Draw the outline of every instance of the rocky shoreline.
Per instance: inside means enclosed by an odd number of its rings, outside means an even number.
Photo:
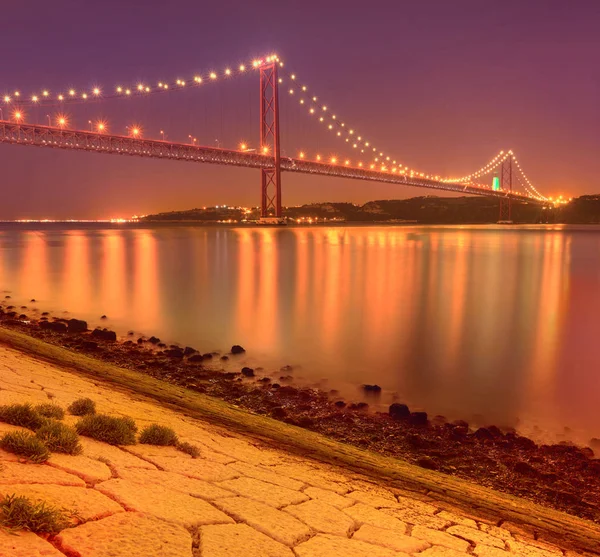
[[[387,413],[370,411],[367,403],[348,403],[336,397],[336,393],[293,386],[290,367],[286,366],[274,377],[261,376],[259,370],[241,366],[237,372],[218,370],[218,361],[238,358],[245,352],[241,346],[233,346],[227,354],[199,352],[196,348],[165,344],[155,337],[145,337],[130,332],[126,340],[119,341],[114,331],[100,328],[89,331],[85,321],[57,317],[23,306],[13,307],[7,298],[0,307],[0,324],[48,342],[212,396],[257,413],[317,432],[337,440],[459,477],[600,523],[600,459],[595,458],[593,448],[600,453],[600,440],[591,449],[567,443],[540,445],[512,430],[502,430],[494,425],[473,429],[464,421],[447,422],[442,416],[430,417],[424,412],[412,412],[405,404],[391,404]],[[364,385],[365,391],[376,397],[380,389],[375,385]]]

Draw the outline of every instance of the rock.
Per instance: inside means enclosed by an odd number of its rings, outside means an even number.
[[[473,437],[477,439],[485,441],[494,439],[494,436],[490,429],[485,427],[481,427],[473,433]]]
[[[148,340],[149,343],[156,345],[160,343],[160,339],[159,338],[155,336],[151,336]]]
[[[336,407],[340,408],[344,408],[346,406],[346,402],[339,400],[334,403]]]
[[[409,417],[409,423],[416,426],[422,426],[427,425],[428,419],[427,412],[412,412]]]
[[[536,476],[538,473],[536,469],[528,463],[524,461],[517,461],[514,466],[514,471],[519,474],[530,476]]]
[[[233,524],[229,525],[214,525],[204,526],[199,529],[199,553],[195,554],[209,557],[232,557],[236,556],[253,557],[294,557],[295,553],[287,546],[245,524]]]
[[[198,351],[192,347],[186,346],[184,349],[184,356],[186,356],[186,357],[197,353]]]
[[[96,328],[92,332],[91,336],[98,339],[108,341],[116,341],[117,339],[116,332],[105,329]]]
[[[389,408],[389,414],[393,419],[398,420],[403,420],[408,419],[410,415],[410,411],[407,405],[398,403],[392,403]]]
[[[437,470],[439,467],[437,463],[431,457],[425,456],[421,456],[423,457],[418,458],[417,463],[420,466],[427,469],[432,470]]]
[[[41,329],[51,330],[55,332],[62,333],[67,333],[68,328],[66,324],[61,322],[40,321],[39,325]]]
[[[203,359],[208,360],[212,360],[213,358],[213,354],[211,353],[207,353],[203,354]]]
[[[456,420],[451,424],[454,426],[466,428],[468,429],[469,425],[468,422],[467,422],[463,420]]]
[[[145,342],[145,340],[141,337],[140,336],[137,340],[137,344],[141,344]]]
[[[29,301],[32,303],[35,303],[36,301],[37,300],[33,298]]]
[[[21,307],[20,305],[20,309],[27,309],[27,306],[22,305]]]
[[[253,369],[248,367],[243,367],[241,371],[242,375],[243,375],[247,377],[253,377],[255,374]]]
[[[258,381],[264,383],[270,383],[271,381],[272,380],[268,377],[263,377],[258,380]]]
[[[165,343],[161,342],[159,342],[157,346],[160,348],[164,348],[163,349],[167,347],[167,345]]]
[[[272,389],[278,389],[282,386],[281,385],[277,383],[273,383],[271,386]]]
[[[496,426],[492,425],[487,428],[488,430],[491,434],[493,438],[502,438],[503,434],[500,429]]]
[[[294,368],[290,365],[285,365],[280,368],[281,373],[282,372],[291,372],[293,369]]]
[[[107,319],[107,316],[106,315],[103,315],[99,318],[103,320]]]
[[[98,349],[98,343],[93,341],[91,341],[87,340],[83,342],[81,346],[83,350],[93,351]]]
[[[242,346],[238,345],[233,345],[231,348],[231,354],[240,354],[245,352],[245,350]]]
[[[134,331],[128,331],[127,335],[129,336],[133,336],[134,335]]]
[[[10,295],[6,295],[5,298],[6,299],[11,299],[11,296]]]
[[[280,419],[285,418],[287,415],[287,411],[282,407],[278,406],[271,409],[270,413],[273,418]]]
[[[67,321],[68,333],[77,333],[86,332],[88,329],[88,325],[86,321],[72,318]]]
[[[184,356],[184,351],[180,348],[171,348],[169,349],[164,351],[163,353],[167,356],[171,358],[178,359],[182,359]]]
[[[366,392],[376,393],[380,393],[382,389],[379,385],[375,384],[371,385],[372,384],[364,384],[362,389]]]
[[[204,358],[201,354],[193,354],[195,355],[191,355],[188,359],[188,362],[197,363],[202,362]]]
[[[28,319],[27,318],[27,315],[25,314],[20,314],[19,317],[19,319],[24,320]]]
[[[590,447],[595,451],[600,451],[600,439],[596,438],[592,438],[589,443]]]
[[[229,359],[229,357],[225,355],[223,356],[221,356],[220,360],[223,361],[228,361]]]
[[[286,511],[304,523],[317,532],[329,534],[346,538],[354,527],[354,520],[344,512],[318,499],[314,499],[300,504],[288,507]],[[329,555],[325,553],[321,555]]]

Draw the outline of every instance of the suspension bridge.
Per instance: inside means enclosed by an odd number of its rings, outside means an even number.
[[[12,111],[7,119],[0,111],[0,143],[89,152],[252,168],[260,171],[260,215],[263,222],[282,222],[282,173],[299,173],[401,185],[498,198],[500,202],[499,221],[511,221],[511,206],[513,202],[529,203],[544,207],[552,206],[552,202],[538,191],[525,174],[513,151],[502,151],[476,172],[460,177],[444,177],[419,171],[402,164],[394,157],[378,149],[366,138],[308,92],[308,86],[298,84],[297,76],[284,70],[284,64],[276,54],[239,66],[235,71],[227,67],[220,75],[214,72],[184,80],[180,79],[151,86],[141,83],[134,86],[117,86],[109,93],[97,86],[88,91],[69,88],[60,93],[53,94],[46,90],[28,95],[16,91],[3,95],[4,108]],[[75,129],[65,111],[68,105],[93,104],[119,97],[137,99],[156,93],[170,92],[203,85],[217,80],[256,71],[259,78],[259,139],[256,149],[250,149],[245,142],[232,149],[198,144],[196,139],[189,135],[190,142],[168,141],[161,129],[161,138],[151,139],[143,136],[141,126],[129,126],[125,135],[109,133],[105,120],[89,121],[90,130]],[[296,156],[282,155],[280,114],[282,91],[295,99],[311,118],[340,143],[342,148],[352,154],[347,157],[337,155],[325,156],[299,151]],[[58,108],[59,112],[42,124],[27,121],[28,112],[39,107]]]

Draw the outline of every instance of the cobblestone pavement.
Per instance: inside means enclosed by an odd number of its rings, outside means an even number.
[[[95,400],[100,412],[134,417],[140,429],[151,422],[174,427],[181,439],[199,446],[202,455],[197,460],[170,447],[142,445],[114,447],[83,437],[84,453],[80,456],[53,455],[45,465],[20,463],[14,455],[0,451],[0,495],[16,493],[43,500],[77,512],[79,522],[49,540],[31,533],[14,535],[0,529],[0,557],[117,557],[124,556],[169,557],[326,557],[331,555],[380,557],[414,555],[421,557],[462,557],[467,554],[482,557],[578,557],[575,553],[526,537],[525,531],[511,524],[493,524],[463,514],[422,495],[388,489],[347,471],[282,452],[185,416],[15,352],[0,347],[0,404],[53,401],[65,408],[74,400],[85,395]],[[0,434],[19,428],[0,423]],[[75,423],[76,418],[67,416],[66,423]]]

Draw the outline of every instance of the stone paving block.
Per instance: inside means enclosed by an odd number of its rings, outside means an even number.
[[[124,468],[119,473],[120,478],[140,483],[147,483],[157,485],[196,497],[210,501],[221,498],[235,496],[232,492],[225,490],[210,483],[171,472],[155,470],[148,470],[137,468]]]
[[[557,549],[553,548],[551,549],[533,546],[534,540],[529,540],[526,542],[514,540],[507,540],[507,545],[510,551],[511,552],[516,554],[520,557],[555,557],[560,554]]]
[[[320,500],[338,509],[343,509],[355,504],[355,501],[335,493],[331,491],[315,487],[308,487],[302,492],[307,495],[312,499]]]
[[[443,529],[450,525],[450,521],[442,518],[437,515],[422,514],[415,510],[409,509],[389,509],[385,508],[381,511],[403,521],[411,524],[439,530]]]
[[[200,556],[205,557],[294,557],[292,550],[284,545],[257,531],[245,524],[231,524],[223,525],[204,526],[200,528]]]
[[[292,546],[310,537],[311,531],[306,525],[287,513],[260,502],[241,497],[231,497],[215,502],[215,506],[222,510],[238,522],[244,522],[258,531],[285,545]]]
[[[48,484],[85,487],[85,483],[81,478],[69,473],[44,464],[27,464],[10,461],[3,461],[0,476],[0,489],[4,489],[3,485],[22,484]]]
[[[513,538],[510,531],[509,531],[504,528],[493,525],[483,523],[479,523],[479,529],[484,532],[494,537],[501,539],[505,541]]]
[[[475,544],[482,544],[503,549],[505,548],[505,544],[503,540],[499,539],[477,529],[468,527],[466,526],[458,525],[449,527],[446,531],[447,533],[467,540]]]
[[[351,499],[360,502],[375,508],[402,508],[400,504],[395,499],[391,499],[367,492],[359,491],[352,491],[345,496]]]
[[[403,508],[414,510],[422,514],[434,514],[438,509],[434,505],[415,499],[403,496],[397,496],[397,500],[399,505]]]
[[[355,526],[354,521],[347,514],[319,500],[311,500],[304,503],[287,507],[283,509],[318,532],[346,537]]]
[[[401,557],[409,557],[404,553],[399,553],[393,550],[354,539],[350,539],[329,535],[318,535],[307,541],[297,546],[294,550],[297,557]]]
[[[228,465],[233,469],[242,476],[251,477],[265,482],[270,483],[298,491],[303,488],[305,484],[299,481],[277,473],[267,468],[260,466],[256,466],[243,462],[239,462]]]
[[[474,519],[463,517],[457,514],[447,511],[443,510],[435,515],[437,517],[456,524],[466,526],[477,529],[478,527],[477,523]]]
[[[401,534],[406,533],[406,524],[394,517],[381,511],[362,503],[357,503],[357,504],[346,509],[343,512],[350,516],[358,526],[365,524],[381,527],[389,530],[393,530]]]
[[[280,474],[297,480],[309,485],[332,491],[338,494],[343,495],[350,491],[346,481],[340,480],[339,475],[330,473],[305,464],[285,464],[273,466],[274,471]]]
[[[492,547],[487,545],[478,545],[474,548],[473,553],[479,557],[510,557],[511,554],[504,550],[496,547]]]
[[[34,534],[29,532],[10,533],[0,528],[0,557],[64,557],[64,554],[53,547],[50,543]]]
[[[107,465],[99,461],[83,455],[74,456],[65,454],[53,453],[48,461],[48,465],[77,476],[89,483],[110,479],[112,475],[110,470]]]
[[[400,533],[396,531],[390,530],[367,524],[364,524],[353,534],[352,539],[358,540],[373,544],[382,546],[397,551],[401,551],[407,553],[414,553],[425,550],[430,547],[430,543]]]
[[[192,539],[190,533],[181,526],[163,521],[150,516],[146,516],[136,513],[123,513],[97,521],[86,523],[75,528],[64,530],[57,536],[57,541],[67,554],[82,557],[130,557],[134,556],[153,557],[192,557]]]
[[[351,481],[348,485],[352,488],[351,491],[360,491],[365,492],[395,501],[396,501],[396,496],[389,490],[370,481],[365,480],[361,479],[356,479]]]
[[[118,470],[122,468],[140,468],[156,470],[156,466],[141,459],[115,446],[109,445],[87,437],[80,437],[80,442],[83,447],[83,454],[94,459],[105,459]]]
[[[242,477],[236,479],[224,481],[217,484],[218,486],[242,496],[262,502],[277,508],[304,502],[310,498],[300,492],[283,487],[261,481],[253,478]]]
[[[124,450],[134,455],[146,460],[151,461],[155,458],[173,458],[187,460],[192,460],[191,456],[178,450],[172,446],[161,446],[145,444],[138,444],[136,445],[128,445]]]
[[[151,462],[161,469],[181,474],[189,477],[211,482],[217,482],[232,479],[240,475],[240,473],[225,465],[208,460],[187,458],[163,457],[158,456],[151,458]]]
[[[233,522],[233,520],[204,500],[154,484],[150,485],[121,479],[113,479],[96,485],[96,489],[117,501],[128,510],[142,512],[170,522],[176,523],[188,528],[199,525],[227,523]]]
[[[418,554],[419,557],[465,557],[469,554],[464,551],[460,551],[440,546],[434,546]]]
[[[421,526],[415,526],[412,530],[411,535],[416,538],[424,540],[435,546],[442,546],[447,548],[465,552],[470,546],[469,542],[458,538],[447,533]]]
[[[14,494],[18,496],[24,496],[37,501],[44,501],[56,507],[75,512],[82,521],[97,520],[114,514],[123,512],[123,508],[119,504],[102,494],[92,489],[81,487],[35,484],[22,485],[0,486],[0,495],[4,496]]]
[[[556,547],[555,545],[544,540],[539,537],[536,539],[531,539],[530,537],[519,534],[515,534],[514,539],[536,548],[542,549],[562,556],[563,554],[562,550]]]

